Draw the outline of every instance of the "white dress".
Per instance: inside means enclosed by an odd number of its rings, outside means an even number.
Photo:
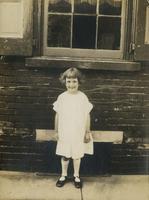
[[[91,152],[85,152],[85,146],[84,139],[86,124],[87,117],[91,110],[92,110],[93,106],[89,101],[87,97],[83,92],[79,91],[75,94],[71,94],[66,91],[64,92],[58,96],[57,100],[55,101],[53,105],[53,109],[58,113],[58,131],[59,139],[57,143],[56,154],[70,158],[70,157],[74,159],[80,158],[84,156],[84,153],[93,154],[92,149],[91,147]]]

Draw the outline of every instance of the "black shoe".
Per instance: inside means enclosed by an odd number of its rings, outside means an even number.
[[[79,177],[74,177],[73,182],[74,180],[74,184],[76,188],[82,188],[82,184],[83,185],[81,180]],[[76,181],[75,178],[76,178],[80,179],[80,181]]]
[[[64,185],[67,181],[67,179],[66,175],[64,180],[60,180],[60,177],[56,183],[56,186],[59,187],[63,187]]]

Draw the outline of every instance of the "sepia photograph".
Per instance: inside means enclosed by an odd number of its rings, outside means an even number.
[[[0,200],[141,200],[149,200],[149,64],[149,0],[0,0]]]

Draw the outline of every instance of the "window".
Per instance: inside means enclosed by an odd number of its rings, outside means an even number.
[[[124,43],[125,19],[126,0],[45,0],[44,9],[44,55],[74,56],[79,57],[85,56],[90,57],[117,58],[122,58],[123,56]]]
[[[110,63],[118,68],[123,65],[126,69],[128,64],[125,59],[131,60],[129,64],[134,66],[131,61],[134,59],[137,61],[144,60],[149,60],[149,0],[0,0],[0,55],[14,55],[29,56],[33,55],[40,56],[42,66],[44,60],[49,58],[54,66],[52,59],[57,59],[57,63],[63,60],[63,67],[67,61],[76,62],[82,66],[84,61],[84,67],[91,68],[89,67],[98,68],[101,61],[101,69],[108,67]]]
[[[23,36],[23,19],[22,21],[23,15],[23,5],[22,7],[23,1],[18,0],[12,1],[8,0],[10,1],[0,1],[0,28],[0,37],[17,38],[15,37],[22,38]],[[11,13],[8,15],[9,11]]]
[[[33,0],[0,0],[0,55],[16,55],[27,56],[32,55],[32,23],[33,17],[32,19],[33,7]]]

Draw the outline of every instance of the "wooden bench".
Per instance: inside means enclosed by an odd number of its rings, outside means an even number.
[[[123,140],[123,131],[101,131],[95,130],[97,131],[91,131],[94,143],[95,142],[110,142],[116,144],[121,144]],[[54,130],[44,129],[36,129],[36,141],[40,142],[47,141],[55,141],[55,132]]]

